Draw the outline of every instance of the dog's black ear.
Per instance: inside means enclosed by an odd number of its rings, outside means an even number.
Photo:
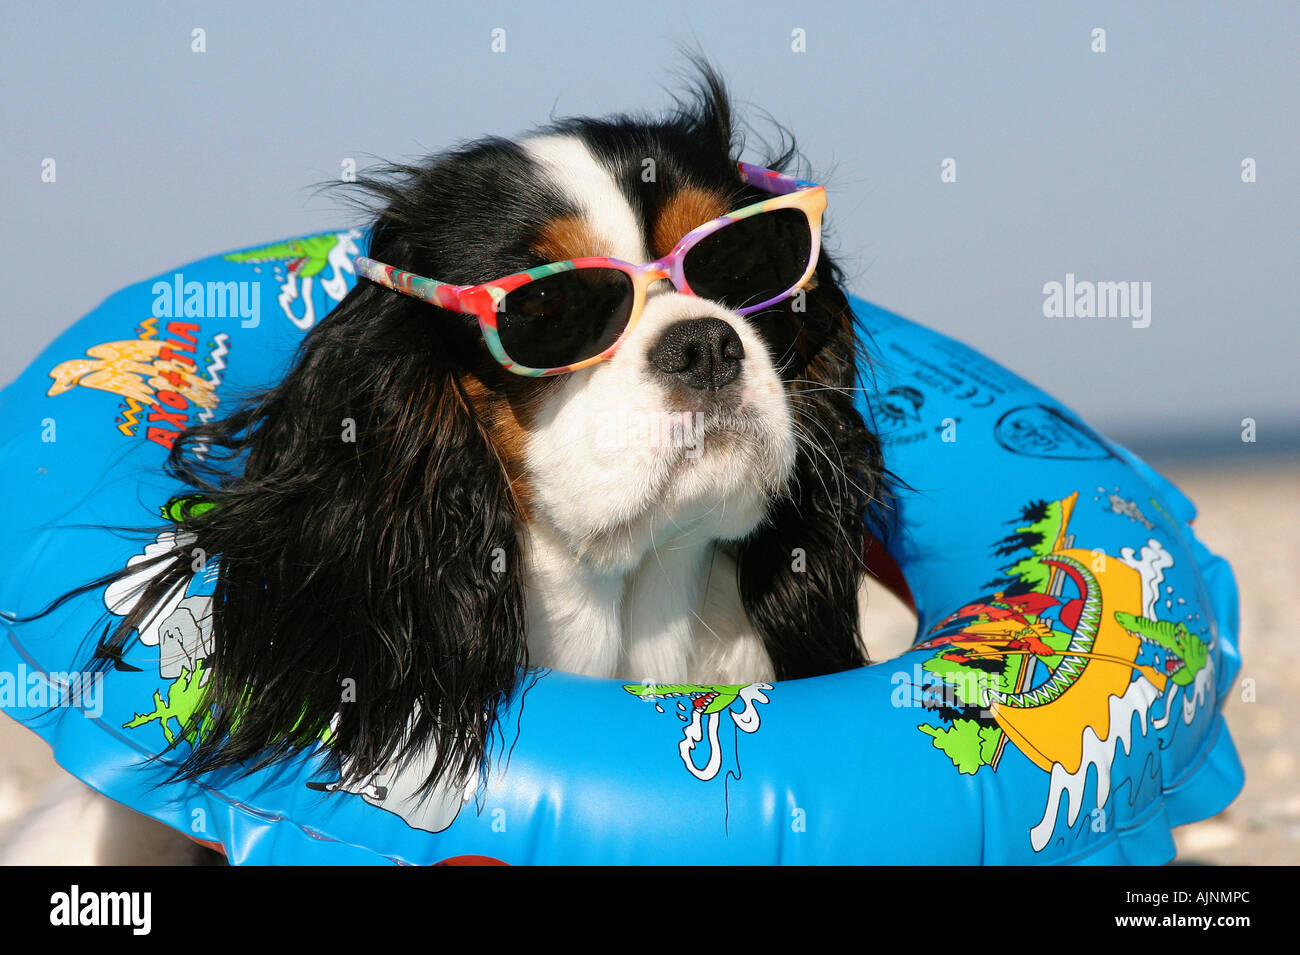
[[[160,573],[139,605],[149,607],[189,574],[193,549],[221,558],[214,602],[215,653],[208,662],[206,701],[214,706],[212,721],[193,727],[199,741],[184,765],[185,776],[237,763],[263,764],[326,737],[344,777],[358,781],[408,748],[438,744],[429,783],[458,780],[477,769],[486,751],[494,719],[526,662],[522,575],[515,530],[518,511],[499,457],[462,386],[453,333],[463,318],[362,281],[305,339],[293,368],[282,381],[229,418],[189,430],[175,446],[169,466],[212,506],[179,508],[186,560]],[[202,465],[190,453],[201,442],[212,449]],[[389,261],[406,263],[406,251],[388,248]],[[126,636],[140,620],[123,620]]]
[[[860,385],[858,372],[859,342],[852,313],[834,265],[823,256],[812,287],[793,300],[787,311],[765,319],[768,340],[777,344],[776,357],[785,382],[799,444],[794,475],[787,492],[772,502],[766,522],[741,544],[738,555],[740,592],[745,608],[762,635],[779,679],[801,678],[861,666],[867,662],[860,638],[857,593],[864,574],[864,546],[869,520],[887,491],[880,443],[854,406],[854,392]]]

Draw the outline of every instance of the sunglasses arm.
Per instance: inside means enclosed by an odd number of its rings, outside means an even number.
[[[361,255],[353,261],[357,275],[384,287],[445,309],[463,313],[471,313],[475,310],[470,299],[476,297],[473,293],[489,294],[482,286],[463,286],[440,282],[392,267]]]
[[[741,161],[737,163],[737,168],[743,181],[752,186],[774,195],[784,195],[796,192],[818,188],[818,184],[800,179],[775,171]]]

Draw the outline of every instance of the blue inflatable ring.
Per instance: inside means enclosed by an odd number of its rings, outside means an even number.
[[[317,753],[251,776],[229,772],[158,788],[160,754],[193,707],[209,633],[203,626],[211,563],[140,632],[126,659],[141,669],[97,678],[76,672],[110,610],[126,612],[112,594],[89,593],[34,621],[7,625],[0,636],[0,705],[51,743],[59,763],[96,789],[199,840],[219,844],[234,863],[427,864],[469,854],[518,863],[1162,863],[1175,855],[1170,828],[1219,813],[1238,793],[1244,777],[1220,710],[1238,667],[1236,591],[1230,568],[1194,538],[1192,503],[1143,462],[1093,432],[1053,399],[962,344],[855,299],[877,355],[869,412],[886,442],[887,465],[907,483],[891,550],[919,614],[916,646],[898,659],[836,675],[770,685],[641,687],[553,672],[540,674],[501,723],[510,740],[473,790],[412,799],[421,761],[352,792],[331,792]],[[146,546],[103,527],[157,524],[160,505],[179,489],[158,468],[178,431],[282,374],[301,335],[355,284],[352,261],[365,239],[355,231],[310,236],[204,260],[120,291],[57,339],[0,398],[0,490],[7,515],[0,529],[0,611],[30,615],[65,590],[124,565]],[[194,362],[190,376],[167,371],[178,352]]]

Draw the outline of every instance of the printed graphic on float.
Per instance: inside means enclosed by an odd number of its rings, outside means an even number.
[[[1184,602],[1164,580],[1175,559],[1156,537],[1141,539],[1115,556],[1077,545],[1068,528],[1080,497],[1077,492],[1061,499],[1031,501],[1011,523],[1013,531],[994,545],[994,553],[1009,561],[986,594],[960,607],[938,622],[914,649],[934,651],[921,668],[935,680],[917,689],[934,720],[916,726],[961,774],[995,771],[1012,747],[1050,777],[1041,820],[1028,834],[1035,851],[1043,851],[1060,832],[1060,810],[1065,807],[1065,825],[1074,827],[1084,809],[1104,811],[1112,794],[1129,779],[1117,775],[1118,756],[1132,752],[1135,725],[1143,736],[1178,719],[1189,725],[1200,710],[1214,705],[1213,624],[1194,613],[1175,619]],[[1112,490],[1098,489],[1098,506],[1127,518],[1144,531],[1152,528],[1137,506]],[[1090,807],[1085,799],[1091,768],[1094,780]]]

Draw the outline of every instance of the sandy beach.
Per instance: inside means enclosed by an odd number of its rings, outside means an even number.
[[[1200,508],[1195,525],[1202,540],[1213,550],[1230,559],[1241,595],[1241,645],[1243,664],[1236,692],[1225,704],[1228,723],[1246,771],[1246,787],[1232,806],[1218,817],[1176,830],[1180,863],[1293,865],[1300,861],[1300,751],[1294,729],[1300,721],[1300,657],[1290,649],[1300,625],[1300,591],[1295,580],[1300,559],[1300,463],[1291,460],[1259,468],[1215,466],[1158,465]]]

